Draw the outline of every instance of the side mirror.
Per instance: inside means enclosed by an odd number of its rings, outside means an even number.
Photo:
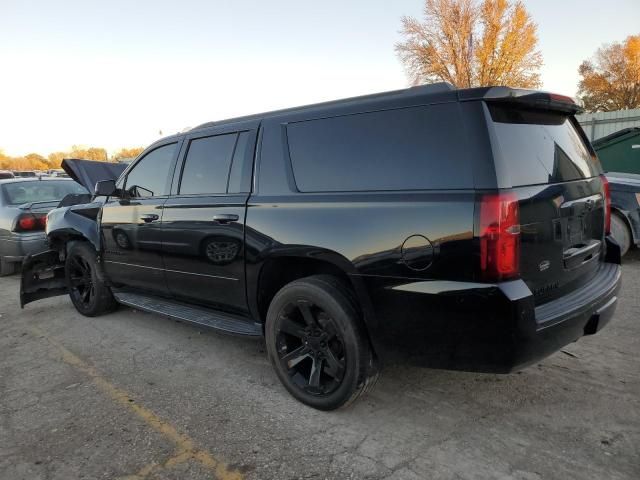
[[[98,181],[95,186],[94,193],[97,196],[110,196],[116,194],[116,185],[115,180],[104,180],[102,181]]]

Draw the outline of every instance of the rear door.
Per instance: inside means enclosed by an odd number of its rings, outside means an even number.
[[[201,130],[186,137],[183,159],[176,170],[172,195],[163,207],[162,238],[164,263],[169,291],[177,299],[222,309],[243,313],[247,311],[245,287],[244,252],[244,233],[246,201],[249,195],[254,147],[256,138],[256,128],[226,128]]]
[[[512,187],[519,200],[521,232],[521,275],[532,291],[538,304],[553,299],[586,283],[596,274],[604,254],[604,230],[605,202],[599,162],[573,115],[555,111],[530,109],[510,104],[488,104],[498,184],[502,187]]]
[[[104,251],[103,256],[104,269],[112,282],[160,294],[168,295],[161,252],[161,225],[164,204],[167,200],[180,142],[174,141],[155,148],[144,155],[120,181],[125,194],[120,197],[110,197],[102,208],[101,231]]]

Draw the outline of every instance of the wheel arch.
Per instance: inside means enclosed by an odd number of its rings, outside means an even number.
[[[629,214],[626,210],[615,205],[612,205],[611,210],[612,215],[616,214],[621,217],[628,229],[631,236],[632,246],[640,243],[640,239],[636,233],[633,227]]]
[[[364,284],[358,275],[353,275],[355,269],[350,261],[335,252],[325,252],[312,254],[299,252],[291,252],[284,254],[270,256],[262,261],[259,268],[254,274],[252,279],[248,279],[248,300],[250,309],[254,318],[264,324],[269,306],[276,293],[285,285],[300,278],[323,274],[335,276],[342,281],[350,288],[354,295],[354,299],[360,312],[369,335],[375,319],[371,302]]]
[[[102,243],[100,239],[99,227],[96,219],[87,217],[76,212],[70,208],[61,208],[50,212],[48,217],[47,236],[49,242],[53,249],[62,250],[70,241],[85,241],[91,244],[97,253],[101,253],[101,247]]]

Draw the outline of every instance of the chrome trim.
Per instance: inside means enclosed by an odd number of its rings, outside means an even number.
[[[104,260],[104,263],[109,263],[141,268],[148,269],[156,270],[187,275],[193,275],[214,278],[229,280],[234,281],[240,280],[236,278],[213,275],[197,273],[187,272],[175,270],[146,266],[127,263],[123,262],[119,262]]]

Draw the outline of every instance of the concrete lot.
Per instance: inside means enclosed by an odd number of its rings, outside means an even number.
[[[519,374],[500,376],[394,367],[385,370],[376,389],[352,408],[334,413],[320,413],[295,402],[280,385],[259,342],[222,336],[160,317],[125,309],[101,318],[89,319],[77,314],[66,297],[41,301],[21,311],[17,303],[19,277],[0,278],[0,479],[8,479],[233,479],[361,479],[640,479],[640,255],[637,251],[626,261],[623,293],[616,318],[602,333],[582,340]]]

